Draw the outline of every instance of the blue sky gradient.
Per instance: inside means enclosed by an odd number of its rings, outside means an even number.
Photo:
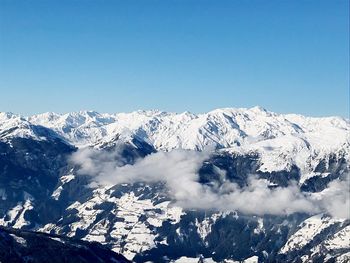
[[[10,111],[26,115],[48,111],[65,112],[89,109],[104,112],[117,112],[144,109],[156,109],[179,112],[188,110],[197,113],[221,107],[248,107],[259,105],[276,112],[286,113],[293,112],[313,116],[341,115],[347,118],[349,110],[349,0],[272,0],[268,1],[236,0],[151,0],[147,1],[89,0],[0,0],[0,111]]]

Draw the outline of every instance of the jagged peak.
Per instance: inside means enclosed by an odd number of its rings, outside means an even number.
[[[167,150],[176,148],[199,149],[214,144],[220,148],[233,147],[237,145],[251,145],[261,141],[271,140],[285,136],[299,137],[310,143],[315,148],[323,147],[335,148],[347,141],[350,133],[350,122],[345,119],[337,117],[312,118],[294,114],[276,114],[258,106],[250,108],[220,108],[201,114],[195,114],[190,112],[174,113],[157,110],[151,110],[135,111],[130,113],[102,114],[95,111],[80,111],[63,114],[59,114],[51,112],[36,115],[23,119],[18,115],[7,113],[0,113],[0,122],[6,123],[13,118],[20,122],[43,126],[51,129],[63,137],[69,142],[79,146],[93,144],[99,141],[105,141],[112,140],[116,134],[128,134],[138,136],[151,143],[156,149]],[[13,125],[21,126],[15,123]]]

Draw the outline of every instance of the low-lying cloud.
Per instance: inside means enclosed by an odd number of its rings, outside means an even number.
[[[223,179],[220,184],[207,185],[199,183],[199,176],[198,172],[204,161],[210,157],[210,151],[196,152],[198,151],[175,150],[168,152],[157,152],[138,160],[132,165],[123,165],[123,162],[119,161],[121,157],[118,152],[109,152],[90,149],[81,149],[72,156],[71,161],[79,167],[78,173],[90,175],[94,184],[107,186],[123,183],[131,183],[140,182],[153,183],[161,181],[165,183],[176,204],[184,208],[203,209],[215,209],[223,211],[239,211],[246,214],[262,215],[266,214],[283,215],[301,212],[312,214],[326,212],[334,216],[344,218],[350,218],[348,208],[350,204],[349,197],[349,181],[335,181],[329,184],[328,188],[321,193],[314,194],[301,192],[297,184],[292,182],[288,187],[282,187],[270,188],[268,180],[260,179],[253,175],[248,177],[247,185],[242,187],[225,179],[225,171],[220,171]]]

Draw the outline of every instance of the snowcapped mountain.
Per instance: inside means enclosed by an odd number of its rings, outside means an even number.
[[[219,109],[203,114],[194,114],[187,112],[179,114],[156,111],[140,111],[129,113],[108,114],[86,111],[65,114],[47,113],[27,117],[0,112],[0,222],[3,226],[43,232],[90,241],[96,241],[136,262],[222,262],[244,261],[249,262],[348,262],[350,255],[350,221],[345,210],[349,204],[348,190],[348,177],[350,169],[350,120],[338,117],[314,118],[291,114],[276,114],[259,107],[248,109]],[[115,179],[125,174],[137,179],[121,181]],[[201,199],[210,204],[205,209],[200,207]],[[171,153],[177,149],[190,150],[185,152]],[[194,185],[188,193],[186,185]],[[258,203],[266,197],[268,201]],[[201,195],[197,200],[194,193]],[[177,199],[186,200],[180,204]],[[241,205],[239,200],[246,200]],[[108,184],[100,185],[107,180]]]
[[[108,114],[100,114],[96,112],[86,111],[64,114],[46,113],[25,118],[12,115],[3,121],[7,125],[18,126],[19,122],[23,127],[14,134],[23,136],[31,134],[30,129],[25,129],[29,124],[45,127],[54,131],[68,142],[78,147],[105,145],[113,142],[117,138],[121,138],[125,141],[136,138],[149,144],[157,150],[168,151],[175,149],[203,150],[207,148],[222,149],[226,151],[242,153],[250,153],[254,152],[260,155],[263,163],[260,169],[268,172],[289,169],[294,165],[298,166],[302,171],[304,181],[315,175],[312,172],[320,160],[336,155],[350,160],[350,120],[338,117],[314,118],[291,114],[284,115],[270,112],[260,107],[256,107],[248,109],[237,109],[231,108],[214,110],[205,114],[194,114],[186,112],[180,114],[155,111],[139,111],[130,113]]]
[[[85,111],[65,114],[46,113],[25,118],[30,123],[50,128],[68,140],[72,144],[80,146],[94,144],[101,141],[113,140],[116,135],[127,136],[133,135],[145,140],[157,149],[167,151],[178,148],[197,150],[202,150],[206,147],[224,148],[256,144],[262,141],[268,141],[275,139],[291,138],[302,140],[311,147],[317,150],[325,149],[334,150],[345,144],[349,144],[349,134],[350,124],[348,120],[339,117],[317,118],[306,117],[299,115],[285,115],[273,113],[259,107],[248,109],[235,109],[231,108],[214,110],[205,114],[194,114],[186,112],[180,114],[155,111],[139,111],[130,113],[108,114],[100,114],[96,112]],[[276,141],[271,141],[271,144],[284,144],[283,139],[282,142]]]

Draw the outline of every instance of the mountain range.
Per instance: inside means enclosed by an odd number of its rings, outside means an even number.
[[[84,242],[83,246],[94,246],[97,251],[105,250],[122,263],[126,259],[139,262],[350,262],[349,174],[350,166],[350,120],[339,117],[313,118],[294,114],[277,114],[258,107],[247,109],[224,108],[201,114],[185,112],[180,114],[157,111],[138,111],[130,113],[102,114],[92,111],[84,111],[65,114],[47,113],[27,117],[9,113],[0,113],[0,216],[1,230],[11,242],[4,246],[20,247],[24,251],[40,239],[61,238],[70,250],[76,243]],[[0,253],[0,261],[8,259],[9,254]],[[35,237],[23,241],[23,232]],[[72,251],[71,258],[82,252]],[[100,261],[114,261],[105,258]]]

